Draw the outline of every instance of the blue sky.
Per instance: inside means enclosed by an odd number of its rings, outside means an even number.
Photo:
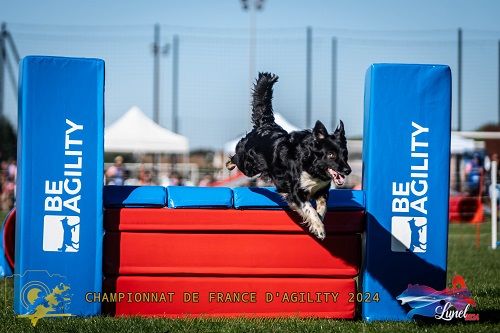
[[[455,28],[460,26],[464,28],[499,29],[498,11],[500,7],[499,1],[491,0],[487,1],[483,0],[470,1],[462,0],[421,0],[417,1],[401,0],[357,1],[353,0],[333,1],[309,0],[266,0],[264,5],[265,9],[259,16],[259,25],[266,27],[295,27],[309,25],[317,25],[347,29],[430,29]],[[47,0],[43,1],[31,0],[3,1],[1,19],[7,21],[26,23],[51,24],[109,25],[150,24],[157,22],[174,25],[232,28],[234,27],[247,28],[247,16],[241,9],[240,0],[217,0],[211,1],[193,0],[121,1],[99,0],[75,1]]]
[[[106,124],[111,123],[135,103],[152,116],[152,60],[150,49],[154,22],[162,24],[162,43],[169,43],[174,34],[180,35],[179,104],[181,134],[188,136],[192,147],[221,148],[223,143],[248,130],[248,38],[249,14],[243,11],[239,0],[198,1],[53,1],[2,1],[0,20],[7,22],[22,55],[33,54],[48,54],[101,57],[106,60],[107,69],[106,98]],[[281,76],[276,92],[276,109],[298,127],[305,127],[305,26],[312,26],[314,35],[313,62],[313,120],[320,119],[330,126],[330,52],[332,35],[338,37],[338,114],[346,122],[347,133],[356,136],[362,134],[362,103],[364,71],[371,62],[412,62],[449,64],[456,78],[456,28],[464,28],[464,82],[463,89],[464,129],[471,130],[487,122],[497,121],[498,85],[498,41],[500,37],[500,1],[427,1],[384,0],[374,1],[265,0],[263,11],[257,14],[257,48],[256,69],[276,72]],[[171,129],[171,54],[162,58],[161,125]],[[7,116],[15,123],[15,102],[13,90],[8,86],[6,92]],[[454,81],[454,112],[456,116],[456,81]]]

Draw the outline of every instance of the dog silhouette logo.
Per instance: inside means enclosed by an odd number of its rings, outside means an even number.
[[[424,239],[422,236],[424,232],[424,227],[426,230],[426,223],[424,224],[417,225],[417,221],[413,218],[408,221],[410,227],[411,233],[410,245],[409,250],[413,252],[425,252],[426,248],[426,236]]]
[[[425,253],[427,248],[427,219],[424,217],[410,217],[394,216],[391,221],[391,232],[392,236],[391,245],[391,250],[394,252],[404,252]]]
[[[46,215],[44,219],[43,246],[43,250],[47,252],[79,252],[79,243],[80,221],[78,216],[66,216]]]

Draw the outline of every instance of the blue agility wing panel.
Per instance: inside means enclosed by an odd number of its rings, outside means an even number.
[[[52,308],[46,315],[57,316],[63,313],[67,315],[94,315],[100,313],[100,304],[86,302],[85,293],[100,292],[102,281],[102,240],[103,136],[104,61],[96,59],[30,56],[21,61],[18,129],[18,151],[19,165],[17,189],[18,200],[17,205],[15,279],[14,307],[18,314],[30,315],[48,305],[46,300],[50,299]]]
[[[377,64],[370,67],[366,75],[363,151],[363,185],[366,195],[367,221],[365,263],[363,278],[363,293],[378,294],[378,302],[363,303],[362,316],[367,320],[408,320],[407,311],[396,298],[411,284],[425,285],[441,291],[446,285],[448,209],[451,105],[451,77],[449,67],[440,65],[409,65]]]
[[[110,185],[104,187],[103,198],[105,207],[166,207],[166,188],[161,186],[120,186]]]
[[[233,194],[231,188],[219,187],[196,187],[174,186],[167,186],[168,200],[168,208],[232,208]]]

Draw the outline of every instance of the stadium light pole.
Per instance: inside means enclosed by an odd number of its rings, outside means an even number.
[[[457,61],[458,65],[458,83],[457,81],[458,87],[457,98],[458,116],[457,131],[461,131],[462,129],[462,61],[463,41],[462,30],[460,27],[458,30],[458,41],[457,48],[458,46],[457,55],[458,57]]]
[[[4,114],[5,83],[5,71],[7,70],[13,92],[17,100],[17,81],[14,66],[20,63],[20,56],[13,38],[9,31],[8,31],[6,23],[2,22],[0,29],[0,117]],[[11,58],[9,56],[7,49],[9,49]],[[15,65],[12,64],[11,57],[14,61]]]
[[[152,48],[154,58],[153,73],[153,119],[158,125],[160,122],[160,56],[168,54],[168,43],[161,47],[160,36],[160,25],[155,23],[154,30],[154,42]]]
[[[179,122],[178,111],[178,92],[179,70],[179,36],[174,34],[172,42],[172,129],[174,133],[179,133],[178,122]]]
[[[155,23],[154,32],[154,42],[153,47],[154,61],[153,84],[153,118],[156,123],[159,124],[159,101],[160,77],[159,73],[160,69],[160,25]]]
[[[462,40],[462,30],[460,27],[458,30],[457,57],[458,76],[457,89],[457,112],[458,114],[457,131],[461,132],[462,128],[462,46],[463,48]],[[455,181],[456,179],[455,189],[457,192],[461,192],[461,174],[460,170],[461,162],[461,155],[456,155],[455,162]]]
[[[333,131],[336,127],[337,121],[337,38],[333,37],[331,41],[331,128]]]
[[[160,56],[168,54],[168,44],[161,46],[160,37],[160,29],[161,29],[159,24],[155,24],[154,29],[154,42],[152,46],[152,50],[154,58],[153,73],[153,119],[155,123],[160,124]],[[160,154],[153,154],[153,166],[154,178],[158,177],[158,167],[160,160]]]
[[[312,27],[308,26],[306,29],[306,128],[312,127],[312,40],[313,38]]]
[[[249,85],[251,89],[252,87],[256,69],[256,11],[262,11],[264,2],[266,0],[241,0],[242,9],[245,11],[249,11],[249,74]],[[251,95],[250,98],[251,101]]]

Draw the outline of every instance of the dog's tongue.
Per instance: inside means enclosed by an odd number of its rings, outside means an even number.
[[[341,186],[344,184],[345,180],[345,176],[344,176],[341,174],[330,168],[329,167],[328,172],[333,180],[337,186]]]

